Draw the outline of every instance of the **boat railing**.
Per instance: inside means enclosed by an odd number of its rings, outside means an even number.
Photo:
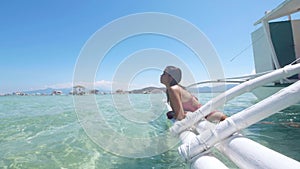
[[[180,155],[187,161],[191,161],[191,168],[216,168],[215,163],[218,168],[228,168],[221,161],[208,155],[209,150],[213,147],[217,147],[222,153],[231,159],[238,167],[243,168],[300,168],[300,164],[299,162],[265,147],[257,143],[238,134],[239,131],[246,128],[271,115],[287,107],[300,102],[300,81],[294,83],[262,101],[234,115],[219,123],[214,127],[207,127],[210,126],[207,121],[203,121],[204,117],[214,110],[223,105],[228,101],[240,95],[263,85],[300,73],[300,64],[293,65],[288,65],[283,68],[276,70],[272,72],[244,82],[228,90],[214,98],[193,113],[189,113],[186,118],[180,121],[176,121],[169,131],[175,136],[179,136],[183,143],[178,149]],[[189,129],[195,127],[199,134],[192,134]],[[207,162],[208,158],[212,163]],[[280,161],[280,163],[276,163],[276,161]],[[202,124],[206,122],[204,126]]]
[[[256,88],[275,81],[291,76],[300,72],[300,64],[297,64],[293,65],[288,65],[283,68],[279,69],[276,70],[272,72],[244,82],[222,93],[208,102],[196,111],[188,116],[184,119],[174,124],[170,129],[171,133],[175,134],[173,135],[177,135],[180,133],[184,130],[192,126],[206,116],[212,111],[210,110],[214,110],[223,105],[230,100],[240,95],[250,91]]]

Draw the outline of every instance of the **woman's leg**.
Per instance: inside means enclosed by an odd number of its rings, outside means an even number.
[[[224,120],[228,117],[223,113],[218,111],[213,111],[215,112],[212,112],[208,115],[206,117],[207,120],[213,122],[219,122]]]

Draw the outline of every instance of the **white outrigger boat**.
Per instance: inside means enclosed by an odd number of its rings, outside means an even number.
[[[299,14],[300,6],[300,0],[286,0],[276,8],[268,13],[254,24],[255,25],[261,24],[263,26],[260,27],[252,33],[252,38],[253,50],[255,66],[256,73],[261,74],[265,72],[269,72],[274,70],[279,69],[287,65],[295,63],[300,63],[300,20],[295,19],[295,20],[292,19],[292,15]],[[300,74],[296,75],[274,82],[265,85],[252,91],[255,96],[260,99],[263,99],[267,97],[281,89],[291,84],[300,79]],[[277,21],[280,18],[286,19],[281,21]]]
[[[181,157],[190,163],[191,169],[223,169],[228,168],[222,161],[210,153],[212,149],[216,149],[233,162],[237,167],[247,169],[251,168],[286,169],[300,169],[300,162],[268,148],[260,144],[241,135],[239,131],[248,127],[294,104],[300,103],[300,83],[299,79],[300,67],[300,63],[296,63],[300,53],[300,35],[293,40],[295,45],[291,48],[295,50],[291,58],[286,60],[281,53],[286,48],[280,49],[276,46],[277,42],[272,34],[275,28],[284,25],[282,29],[286,30],[288,26],[291,28],[297,27],[296,30],[300,32],[300,21],[288,21],[272,23],[268,23],[269,20],[288,15],[300,10],[300,0],[285,0],[281,5],[261,19],[257,23],[263,23],[263,27],[254,32],[252,38],[260,42],[254,46],[256,69],[259,76],[246,81],[228,90],[214,98],[193,113],[189,113],[186,118],[180,121],[176,121],[170,129],[170,131],[174,136],[178,136],[182,142],[182,145],[178,147],[178,151]],[[225,120],[217,124],[206,121],[204,117],[208,115],[211,111],[217,109],[232,99],[240,95],[250,91],[255,91],[259,93],[267,86],[273,86],[270,88],[277,89],[278,84],[282,89],[277,92],[274,90],[268,94],[272,95],[244,110],[229,117]],[[268,35],[258,37],[258,32]],[[267,95],[261,95],[263,99]],[[273,27],[272,24],[280,26]],[[289,29],[290,33],[294,31]],[[262,54],[268,55],[262,57]],[[291,61],[295,63],[287,63]],[[271,73],[264,73],[267,71]]]

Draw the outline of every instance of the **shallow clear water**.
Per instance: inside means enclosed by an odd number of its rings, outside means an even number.
[[[184,168],[188,168],[183,160],[177,154],[177,144],[165,139],[165,142],[160,140],[162,145],[152,145],[154,139],[166,136],[170,123],[163,114],[167,111],[163,102],[164,95],[160,94],[146,95],[99,95],[94,98],[101,115],[102,120],[96,116],[93,123],[86,123],[91,125],[85,128],[83,124],[86,119],[82,119],[82,115],[88,116],[93,111],[86,109],[78,110],[78,106],[75,111],[73,96],[14,96],[0,97],[0,168],[98,168],[102,169],[144,168],[157,169],[176,168],[180,169]],[[300,161],[300,149],[298,143],[300,139],[300,129],[298,125],[300,121],[300,108],[295,106],[276,114],[261,122],[250,127],[242,132],[248,137],[262,144],[297,160]],[[256,102],[256,98],[251,94],[245,94],[231,101],[224,107],[223,111],[229,116],[242,110]],[[127,140],[122,139],[122,137],[130,138],[128,140],[144,139],[144,149],[139,147],[139,142],[130,144]],[[200,94],[199,99],[204,103],[211,98],[211,94]],[[99,142],[99,140],[95,139],[100,132],[103,142]],[[162,148],[162,152],[156,151],[152,151],[156,147]],[[90,107],[90,102],[84,102],[84,107]],[[134,146],[139,148],[140,152],[135,152]],[[133,158],[125,155],[141,155]],[[87,114],[79,114],[80,111]],[[91,135],[88,131],[92,131]],[[166,152],[163,148],[167,148]]]

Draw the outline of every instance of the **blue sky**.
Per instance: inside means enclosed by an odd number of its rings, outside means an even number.
[[[0,93],[6,93],[16,91],[39,89],[49,87],[71,87],[75,65],[82,48],[88,40],[95,32],[118,18],[137,13],[150,12],[158,12],[170,14],[184,19],[194,25],[206,35],[213,45],[219,56],[226,77],[238,76],[252,73],[254,69],[250,35],[257,27],[252,26],[254,22],[261,18],[266,10],[272,10],[284,0],[192,0],[188,1],[176,0],[154,0],[148,1],[142,0],[118,1],[114,0],[106,1],[53,0],[43,1],[36,0],[22,1],[12,0],[0,2],[0,59]],[[193,70],[204,73],[196,73],[196,80],[206,80],[205,68],[194,61],[185,47],[179,43],[164,37],[144,35],[144,36],[130,38],[116,46],[104,59],[95,77],[99,87],[109,86],[113,80],[112,76],[119,64],[129,55],[144,48],[157,48],[169,51],[177,55]],[[160,70],[154,70],[153,73],[144,71],[131,80],[138,87],[149,85],[159,85],[159,78]],[[115,51],[118,55],[113,55]],[[150,43],[141,43],[145,41]]]

